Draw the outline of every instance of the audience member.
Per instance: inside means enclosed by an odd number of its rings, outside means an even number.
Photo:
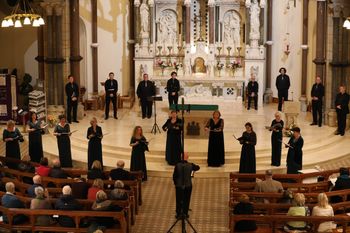
[[[52,168],[48,167],[48,159],[46,157],[42,157],[44,158],[41,158],[40,162],[40,166],[36,168],[36,174],[37,174],[41,176],[45,177],[49,176],[50,171],[51,169]]]
[[[236,215],[249,215],[254,213],[253,205],[249,202],[249,198],[248,195],[244,194],[242,194],[239,198],[239,202],[234,208],[234,209],[233,213]],[[256,222],[252,220],[242,220],[237,222],[236,221],[234,232],[241,232],[250,231],[254,231],[257,229]]]
[[[91,168],[92,169],[88,171],[88,172],[87,178],[90,179],[105,179],[105,176],[103,172],[103,168],[101,162],[99,160],[95,160],[92,164]]]
[[[313,208],[312,213],[313,216],[334,216],[333,208],[332,207],[328,202],[328,198],[326,194],[324,193],[320,193],[318,196],[318,201],[317,205]],[[320,224],[318,228],[318,232],[332,232],[332,230],[336,228],[336,224],[332,223],[334,222],[328,221],[330,222],[324,222]]]
[[[89,187],[89,186],[84,178],[74,178],[74,181],[76,182],[71,183],[72,193],[73,197],[77,199],[85,199],[87,196],[88,191]]]
[[[92,208],[93,211],[120,211],[123,209],[118,206],[114,206],[112,202],[109,199],[108,201],[107,194],[102,190],[101,190],[96,193],[96,201],[93,203]],[[113,217],[96,217],[95,219],[96,223],[100,226],[108,227],[112,227],[114,225],[114,221]]]
[[[8,208],[25,208],[24,202],[23,204],[14,193],[15,193],[15,186],[13,182],[7,182],[5,186],[6,192],[3,196],[1,200],[1,203],[3,207]],[[12,223],[15,224],[20,224],[26,221],[27,219],[28,218],[24,215],[20,215],[14,215]],[[8,219],[6,215],[3,212],[3,221],[6,223],[8,223]]]
[[[309,210],[307,206],[305,206],[305,198],[304,194],[300,193],[296,193],[294,196],[293,204],[294,205],[289,208],[287,215],[290,216],[309,216]],[[304,221],[288,221],[284,227],[284,230],[287,232],[303,231],[308,229],[308,224]]]
[[[34,198],[36,196],[35,192],[35,188],[38,187],[42,187],[42,180],[40,175],[35,175],[33,178],[33,186],[32,184],[29,188],[28,186],[27,192],[28,196]]]
[[[114,184],[114,188],[111,192],[110,195],[110,199],[113,200],[127,200],[128,198],[127,192],[125,191],[124,187],[124,183],[120,180],[116,180]]]
[[[349,169],[344,167],[343,167],[339,169],[340,176],[337,179],[335,183],[335,185],[332,189],[332,191],[342,190],[346,189],[350,189],[350,184]],[[342,197],[338,196],[332,196],[331,198],[331,202],[334,203],[342,202]],[[349,195],[347,199],[348,200],[350,200]]]
[[[31,201],[30,209],[52,209],[51,203],[49,202],[47,198],[45,198],[44,191],[45,190],[41,187],[39,186],[34,189],[34,191],[36,196]],[[35,225],[43,226],[47,226],[53,224],[54,222],[51,216],[45,215],[41,216],[37,216]],[[47,195],[46,195],[47,197],[49,196]]]
[[[58,178],[67,179],[68,177],[68,176],[65,171],[64,172],[61,168],[61,165],[59,159],[54,159],[52,162],[52,167],[50,173],[49,171],[49,176],[54,178]]]
[[[125,164],[124,161],[120,160],[116,163],[117,168],[111,170],[110,173],[110,178],[113,180],[134,180],[135,178],[130,172],[124,169]]]
[[[265,180],[256,183],[255,190],[257,192],[281,192],[283,191],[283,187],[280,181],[273,180],[273,175],[272,170],[266,170],[265,175]]]
[[[92,200],[96,200],[96,193],[101,190],[103,190],[104,184],[102,179],[95,179],[92,185],[88,190],[87,199]]]
[[[82,208],[80,204],[78,202],[72,195],[72,191],[70,186],[67,185],[62,188],[62,193],[63,195],[56,201],[55,208],[58,210],[81,210]],[[75,221],[71,217],[65,216],[59,216],[58,221],[61,226],[66,227],[75,227]]]

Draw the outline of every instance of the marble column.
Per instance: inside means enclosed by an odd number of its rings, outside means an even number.
[[[264,103],[268,103],[272,102],[273,94],[272,90],[271,89],[271,78],[272,74],[271,70],[272,58],[272,49],[271,47],[273,42],[272,41],[272,34],[273,24],[272,20],[273,12],[273,0],[269,0],[267,3],[267,23],[266,28],[267,26],[266,37],[267,35],[266,41],[268,41],[268,43],[266,43],[266,89],[264,95]]]
[[[154,0],[148,0],[149,8],[149,23],[150,27],[149,30],[150,30],[149,32],[149,36],[150,44],[153,44],[154,40]]]
[[[80,85],[80,60],[81,62],[82,58],[80,55],[80,37],[79,32],[80,34],[79,26],[80,22],[79,13],[79,0],[70,0],[69,3],[69,12],[70,20],[69,24],[70,28],[70,69],[71,74],[74,76],[76,82]]]
[[[45,57],[44,48],[44,26],[40,26],[42,27],[39,27],[37,32],[38,48],[38,54],[36,58],[35,58],[38,63],[38,75],[39,75],[38,79],[43,82],[45,79],[45,65],[44,61]],[[47,21],[45,17],[45,22]]]
[[[53,66],[53,56],[54,58],[53,49],[54,40],[53,35],[54,28],[53,19],[53,7],[50,5],[43,5],[44,8],[47,16],[46,18],[44,36],[45,41],[44,43],[46,47],[45,58],[46,68],[45,72],[47,77],[47,93],[47,103],[48,105],[52,105],[56,104],[54,91],[55,89],[55,83]]]
[[[98,31],[97,4],[97,0],[91,0],[91,6],[92,26],[92,70],[93,88],[93,92],[98,92]]]
[[[135,43],[140,43],[139,37],[139,33],[140,29],[139,24],[140,17],[139,16],[140,12],[139,11],[140,4],[140,0],[134,0],[134,23],[135,39]]]
[[[185,39],[186,45],[190,45],[191,41],[191,0],[185,0],[184,5],[185,3],[186,11],[186,16],[185,20],[186,30],[186,34]]]
[[[55,29],[54,33],[53,31],[55,44],[53,50],[54,48],[54,65],[55,75],[54,77],[56,81],[55,93],[56,95],[56,104],[61,105],[65,104],[64,103],[65,96],[65,92],[64,88],[66,77],[64,77],[63,66],[64,61],[65,63],[65,59],[63,57],[63,33],[62,29],[63,27],[62,23],[63,13],[63,9],[64,5],[58,4],[59,5],[55,5],[54,9],[55,13],[54,18]]]
[[[214,24],[215,18],[215,2],[214,0],[210,0],[208,3],[209,7],[209,44],[214,44],[215,34],[215,22]]]
[[[301,95],[305,97],[306,97],[307,76],[307,67],[308,47],[307,48],[308,41],[308,16],[309,4],[309,0],[303,0],[303,23],[302,27],[303,31],[302,32],[302,46],[303,44],[302,51],[302,64],[301,84]]]
[[[326,36],[327,28],[326,19],[327,21],[326,1],[324,0],[317,0],[317,12],[316,33],[316,56],[314,60],[313,61],[316,65],[316,76],[320,76],[323,80],[324,82],[326,81],[325,64],[326,63],[325,56],[325,50]]]

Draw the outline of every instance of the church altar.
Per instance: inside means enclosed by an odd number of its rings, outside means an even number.
[[[136,40],[135,45],[135,88],[142,79],[143,74],[148,73],[151,80],[155,82],[157,89],[157,94],[167,97],[166,84],[171,72],[176,71],[182,88],[180,95],[188,99],[198,99],[199,103],[204,99],[216,98],[241,101],[250,77],[254,75],[259,85],[259,93],[258,98],[261,105],[264,93],[265,65],[265,49],[263,45],[264,15],[265,0],[205,0],[201,1],[195,0],[133,0],[136,8],[135,19]]]

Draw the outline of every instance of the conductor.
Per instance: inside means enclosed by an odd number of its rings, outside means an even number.
[[[188,212],[189,208],[190,201],[192,189],[192,185],[191,176],[192,172],[198,171],[201,168],[197,165],[192,163],[190,163],[187,161],[189,157],[187,153],[184,153],[183,160],[176,164],[175,169],[174,167],[173,179],[176,189],[176,218],[179,219],[189,218]]]

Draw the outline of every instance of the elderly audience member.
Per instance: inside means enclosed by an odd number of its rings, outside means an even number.
[[[103,190],[104,184],[102,179],[95,179],[92,185],[88,190],[87,199],[92,200],[96,200],[96,193],[101,190]]]
[[[88,172],[87,178],[90,179],[105,179],[105,176],[103,172],[103,168],[101,162],[99,160],[95,160],[92,164],[91,168],[92,169],[88,171]]]
[[[41,158],[40,162],[40,166],[36,168],[36,174],[37,174],[41,176],[45,176],[45,177],[49,176],[50,171],[51,169],[48,165],[48,159],[46,157],[42,157],[44,158]]]
[[[76,182],[71,183],[72,193],[73,197],[79,199],[85,199],[87,196],[88,191],[89,187],[89,186],[84,178],[74,178],[74,181]]]
[[[45,193],[43,188],[39,186],[34,189],[34,190],[36,197],[31,200],[30,209],[52,209],[51,203],[49,202],[47,198],[45,198]],[[45,215],[41,216],[37,216],[36,219],[36,225],[45,226],[52,224],[54,222],[51,216]],[[47,197],[49,196],[47,195],[46,195]]]
[[[294,196],[293,204],[294,205],[289,208],[287,215],[290,216],[309,216],[309,210],[307,206],[305,206],[305,198],[304,194],[300,193],[296,193]],[[309,227],[305,221],[288,221],[284,227],[285,232],[291,232],[308,230],[308,226]]]
[[[40,175],[35,175],[33,178],[33,186],[32,184],[29,188],[28,186],[27,192],[28,196],[34,198],[36,196],[35,192],[35,188],[38,187],[43,187],[42,184],[42,180]]]
[[[313,208],[312,212],[312,216],[334,216],[333,208],[332,207],[328,202],[328,198],[326,194],[324,193],[320,193],[318,196],[318,201],[317,205]],[[331,222],[324,222],[320,224],[318,228],[318,232],[332,232],[332,230],[336,228],[336,224],[330,221]]]
[[[116,163],[117,168],[111,170],[110,173],[110,178],[113,180],[134,180],[135,178],[130,172],[124,169],[125,164],[124,161],[120,160]]]
[[[63,195],[56,201],[55,208],[58,210],[70,210],[68,211],[75,210],[81,210],[82,208],[80,204],[78,202],[72,195],[72,191],[70,186],[67,185],[62,188],[62,193]],[[61,215],[63,216],[59,216],[58,221],[61,226],[66,227],[75,227],[75,221],[71,217],[65,216]]]
[[[263,181],[257,182],[255,188],[254,192],[281,192],[283,191],[283,187],[280,181],[273,180],[273,174],[271,170],[266,170],[265,173],[265,180]]]
[[[14,193],[15,193],[15,186],[13,182],[7,182],[5,186],[6,192],[3,196],[1,200],[1,203],[3,207],[8,208],[25,208],[24,202],[23,204]],[[28,218],[24,215],[20,215],[14,215],[12,223],[15,224],[20,224],[26,221],[27,219]],[[8,223],[7,215],[3,214],[3,221],[6,223]]]
[[[64,172],[61,168],[61,165],[59,159],[54,159],[52,162],[52,166],[51,170],[49,174],[50,177],[57,178],[61,178],[65,179],[69,177],[68,176],[65,171]]]
[[[124,183],[120,180],[116,180],[114,184],[114,188],[111,192],[110,195],[110,199],[113,200],[127,200],[128,198],[128,196],[126,190],[124,188]]]
[[[332,191],[344,190],[345,189],[350,189],[350,183],[349,170],[350,169],[343,167],[339,169],[340,176],[337,179],[333,188],[332,187]],[[342,197],[338,196],[332,196],[331,198],[331,202],[334,203],[342,202],[343,201]],[[350,198],[348,195],[347,200],[350,200]]]
[[[249,199],[248,195],[244,194],[242,194],[239,198],[239,202],[234,208],[233,214],[238,215],[248,215],[253,214],[254,211],[253,206],[249,201]],[[257,229],[256,222],[252,220],[242,220],[237,222],[236,221],[234,232],[241,232],[250,231],[254,231]]]

